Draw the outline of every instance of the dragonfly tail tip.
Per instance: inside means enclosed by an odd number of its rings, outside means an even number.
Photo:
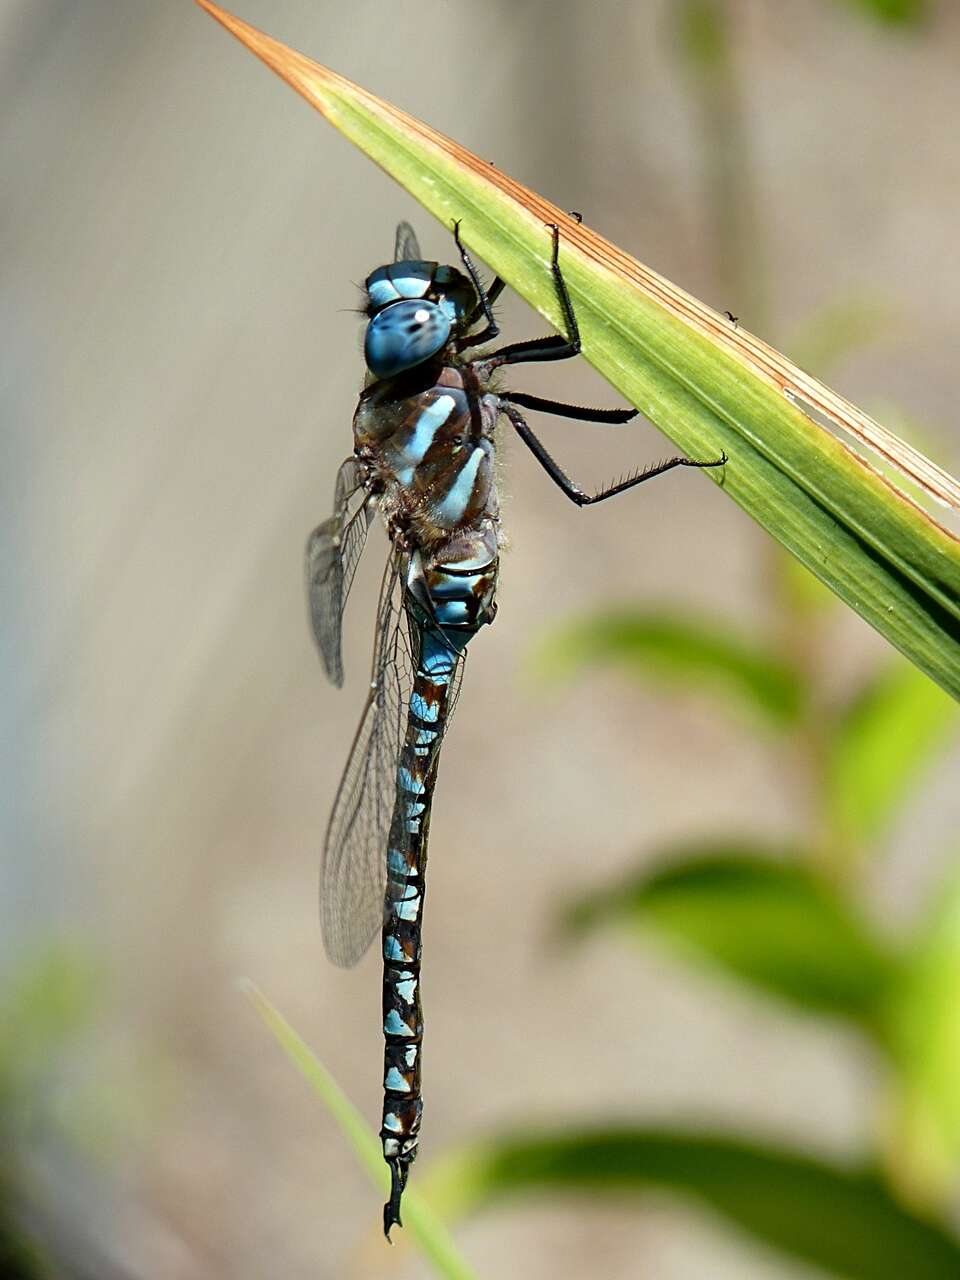
[[[403,1227],[400,1215],[400,1204],[406,1180],[406,1169],[400,1165],[399,1161],[388,1161],[391,1173],[391,1191],[390,1198],[383,1209],[384,1235],[388,1242],[392,1244],[390,1233],[394,1226]]]

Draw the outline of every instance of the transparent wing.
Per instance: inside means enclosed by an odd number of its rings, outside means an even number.
[[[398,224],[396,233],[394,262],[409,261],[419,261],[423,259],[416,235],[408,222],[403,221]]]
[[[390,837],[396,796],[397,770],[404,738],[408,705],[417,663],[418,631],[405,615],[403,600],[403,557],[394,552],[385,574],[378,609],[371,688],[338,790],[326,835],[321,880],[320,913],[325,947],[333,962],[346,968],[358,962],[383,924],[387,844]],[[462,675],[463,657],[459,657],[448,701],[448,713],[434,747],[437,752],[453,712]]]
[[[354,457],[343,462],[337,477],[333,515],[314,530],[306,544],[305,573],[311,625],[328,678],[338,687],[343,683],[341,644],[342,614],[375,510],[364,488],[362,468]]]

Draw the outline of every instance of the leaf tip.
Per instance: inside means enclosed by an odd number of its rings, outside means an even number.
[[[331,71],[243,20],[210,0],[196,0],[197,4],[218,22],[249,50],[323,114],[327,115],[325,93],[332,83],[339,83],[339,78]]]

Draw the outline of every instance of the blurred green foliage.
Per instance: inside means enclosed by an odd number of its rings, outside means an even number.
[[[851,295],[827,303],[803,324],[794,330],[787,345],[791,359],[805,370],[817,370],[817,376],[823,378],[836,369],[849,357],[869,345],[893,334],[895,314],[880,297]],[[897,424],[889,423],[895,429]]]
[[[625,1123],[606,1130],[569,1128],[557,1134],[512,1134],[466,1148],[433,1171],[424,1190],[447,1216],[459,1216],[496,1201],[531,1195],[554,1198],[564,1192],[621,1201],[658,1189],[685,1194],[767,1245],[850,1280],[955,1280],[960,1273],[960,1245],[944,1228],[917,1216],[900,1205],[875,1170],[838,1166],[733,1137],[641,1128]]]
[[[907,798],[926,767],[944,745],[951,727],[956,728],[956,704],[929,680],[909,664],[897,662],[882,670],[835,719],[828,734],[824,800],[828,827],[832,833],[838,858],[879,839]]]
[[[580,934],[615,924],[644,935],[651,929],[694,961],[727,973],[757,989],[818,1012],[845,1016],[867,1025],[876,1024],[882,1000],[897,966],[891,947],[843,900],[799,859],[786,860],[778,850],[750,848],[747,841],[727,846],[701,846],[668,852],[658,869],[631,874],[623,882],[580,898],[566,914],[567,928]]]
[[[43,1100],[57,1056],[65,1044],[88,1023],[96,1004],[97,976],[85,952],[69,946],[48,946],[20,960],[5,990],[0,991],[0,1129],[5,1143],[15,1143],[28,1137],[38,1111],[47,1112]]]
[[[645,607],[600,610],[556,629],[535,651],[535,668],[553,684],[605,670],[650,682],[666,694],[709,699],[748,728],[765,727],[771,747],[811,798],[807,823],[782,848],[738,833],[653,852],[612,885],[588,888],[560,914],[560,927],[572,940],[606,929],[667,945],[677,959],[804,1014],[839,1018],[863,1041],[880,1067],[875,1101],[877,1148],[864,1153],[865,1174],[815,1162],[796,1152],[708,1133],[569,1134],[569,1126],[531,1139],[509,1134],[440,1171],[434,1193],[464,1210],[497,1196],[542,1193],[560,1186],[598,1194],[659,1184],[706,1204],[767,1244],[843,1277],[960,1276],[960,1246],[950,1232],[946,1207],[960,1167],[960,872],[952,871],[906,938],[893,938],[873,923],[859,902],[863,877],[876,867],[888,832],[959,725],[956,704],[913,666],[894,656],[863,676],[852,693],[835,694],[827,632],[833,619],[833,598],[803,565],[775,550],[768,556],[769,626],[760,636],[705,618]],[[734,251],[752,224],[748,194],[752,180],[748,135],[737,128],[739,87],[731,6],[724,0],[687,0],[676,9],[676,44],[702,134],[706,205],[713,213],[717,278],[734,299],[749,298],[755,323],[763,315],[762,248],[748,259]],[[786,343],[801,364],[820,376],[889,331],[894,310],[878,300],[849,299],[830,302]],[[912,24],[924,16],[926,6],[904,0],[858,0],[861,11],[889,23]]]
[[[679,52],[689,63],[706,71],[712,70],[726,61],[730,54],[729,35],[723,4],[716,0],[685,0],[677,9],[676,39]]]
[[[709,618],[672,617],[654,609],[596,613],[560,628],[537,650],[542,671],[556,682],[604,667],[705,697],[754,719],[761,709],[788,770],[805,761],[812,798],[808,830],[797,831],[786,849],[737,834],[655,852],[613,885],[588,889],[562,912],[561,927],[573,939],[607,928],[668,943],[678,958],[802,1011],[843,1019],[867,1044],[882,1067],[876,1102],[880,1145],[863,1158],[879,1171],[864,1177],[810,1163],[793,1151],[753,1147],[740,1165],[726,1150],[711,1178],[715,1134],[661,1138],[675,1160],[673,1187],[707,1203],[767,1243],[848,1277],[960,1276],[960,1247],[950,1235],[945,1209],[960,1168],[960,872],[953,870],[907,938],[893,940],[857,905],[863,877],[875,867],[887,832],[960,724],[956,703],[901,658],[889,658],[842,698],[830,690],[829,596],[808,589],[809,575],[779,557],[770,576],[772,625],[766,638],[732,632]],[[507,1137],[490,1158],[488,1178],[505,1186],[477,1189],[477,1198],[525,1187],[544,1189],[557,1181],[551,1155],[566,1137],[540,1137],[526,1166]],[[571,1169],[570,1184],[582,1187],[596,1175],[595,1191],[610,1183],[603,1171],[610,1152],[598,1152],[590,1138],[575,1157],[567,1144],[559,1166]],[[698,1159],[683,1163],[686,1141],[702,1144]],[[638,1185],[646,1180],[644,1152],[633,1169]]]
[[[28,1147],[39,1126],[47,1124],[57,1108],[51,1105],[50,1091],[55,1087],[57,1064],[67,1045],[87,1026],[95,1008],[98,988],[97,975],[84,949],[65,945],[46,945],[23,957],[12,969],[5,988],[0,989],[0,1147],[5,1155],[0,1173],[0,1275],[11,1280],[40,1280],[55,1273],[38,1245],[26,1239],[17,1222],[19,1206],[31,1197],[27,1178],[21,1167],[20,1153]]]
[[[919,1203],[934,1203],[956,1180],[960,1154],[960,866],[956,866],[913,933],[910,950],[901,964],[898,979],[889,994],[886,1010],[887,1044],[897,1066],[890,1087],[889,1146],[898,1156],[904,1190]]]
[[[6,1219],[4,1214],[0,1212],[0,1275],[6,1280],[52,1280],[53,1273],[40,1252],[31,1243],[24,1239],[16,1225]]]
[[[927,16],[928,6],[926,0],[844,0],[845,4],[850,5],[876,19],[889,24],[905,26],[917,24]]]
[[[779,617],[766,650],[755,638],[738,640],[706,618],[676,622],[683,634],[697,633],[699,644],[678,643],[668,665],[648,639],[649,630],[665,636],[671,627],[661,612],[618,614],[605,636],[611,615],[604,613],[569,624],[540,648],[545,672],[571,677],[599,664],[713,698],[726,708],[736,696],[751,715],[758,705],[757,681],[730,678],[729,663],[703,660],[703,653],[751,651],[753,670],[779,670],[779,687],[796,690],[792,716],[769,717],[778,727],[786,761],[807,760],[814,792],[809,831],[796,833],[792,849],[773,849],[740,836],[714,838],[708,845],[661,851],[613,886],[589,890],[563,913],[564,926],[577,936],[609,926],[670,941],[673,948],[703,966],[791,1004],[850,1019],[886,1063],[887,1146],[881,1155],[893,1186],[928,1205],[943,1202],[956,1178],[960,1148],[960,877],[933,892],[927,913],[904,942],[894,942],[868,921],[856,902],[860,880],[876,863],[884,836],[960,723],[956,704],[908,663],[893,657],[864,679],[853,695],[833,700],[822,687],[830,656],[820,634],[831,618],[824,607],[811,608],[791,571],[772,580]],[[791,636],[790,655],[771,638],[777,633]]]
[[[805,693],[800,672],[743,636],[715,625],[705,629],[701,619],[660,612],[621,609],[595,614],[575,622],[553,634],[534,656],[537,671],[555,682],[589,666],[615,665],[632,675],[647,677],[653,674],[670,689],[698,691],[705,684],[740,708],[780,727],[798,720]]]

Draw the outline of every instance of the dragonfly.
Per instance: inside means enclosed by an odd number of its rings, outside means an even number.
[[[422,1010],[420,993],[421,937],[429,828],[440,753],[457,701],[468,643],[495,618],[501,529],[495,470],[497,423],[506,420],[560,490],[579,507],[599,503],[674,468],[723,466],[725,456],[704,463],[676,456],[590,494],[570,480],[525,420],[524,409],[595,423],[624,424],[636,415],[635,409],[591,409],[494,386],[498,371],[516,364],[574,358],[582,349],[576,316],[559,264],[560,228],[549,223],[551,275],[566,332],[476,353],[500,335],[492,305],[506,286],[499,276],[486,289],[454,223],[459,268],[424,259],[411,226],[398,225],[393,262],[375,269],[365,280],[365,384],[353,420],[354,449],[337,474],[333,514],[312,532],[306,548],[306,583],[312,628],[326,674],[336,687],[343,684],[342,615],[370,525],[379,511],[391,545],[379,597],[369,691],[325,833],[319,912],[326,951],[334,964],[347,967],[357,963],[379,931],[382,941],[384,1062],[381,1143],[391,1178],[382,1220],[386,1238],[401,1221],[401,1200],[418,1147],[423,1105],[421,1093]]]

